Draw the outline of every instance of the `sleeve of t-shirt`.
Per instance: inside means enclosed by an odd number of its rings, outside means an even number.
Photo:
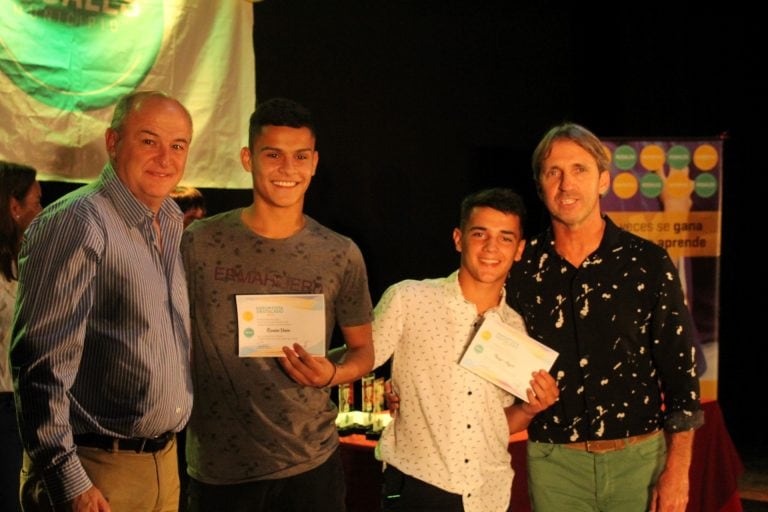
[[[357,245],[350,241],[346,254],[346,263],[343,274],[340,290],[337,296],[335,306],[338,325],[345,327],[352,327],[366,324],[371,322],[373,318],[372,311],[372,303],[368,286],[368,281],[366,268],[362,254]]]

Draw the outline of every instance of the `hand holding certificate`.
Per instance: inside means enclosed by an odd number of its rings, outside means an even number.
[[[523,332],[506,325],[494,317],[489,317],[485,319],[459,362],[460,366],[500,387],[527,402],[526,390],[529,386],[532,373],[541,369],[549,371],[558,355],[557,352],[528,336]]]
[[[281,347],[299,344],[311,355],[324,356],[326,343],[324,298],[322,294],[277,294],[273,295],[236,295],[238,326],[238,356],[243,357],[285,357]]]

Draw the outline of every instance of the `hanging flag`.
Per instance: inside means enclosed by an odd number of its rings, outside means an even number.
[[[134,90],[160,89],[177,98],[188,108],[194,120],[194,133],[183,184],[199,187],[228,188],[251,188],[251,176],[240,168],[239,148],[247,143],[248,116],[255,106],[255,69],[252,37],[253,17],[252,4],[239,0],[216,1],[196,0],[3,0],[0,4],[0,158],[36,167],[42,180],[89,181],[97,176],[107,159],[103,137],[118,98]]]

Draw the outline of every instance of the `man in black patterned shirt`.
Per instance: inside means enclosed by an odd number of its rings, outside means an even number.
[[[529,242],[521,262],[513,266],[508,295],[511,305],[523,315],[529,334],[561,353],[552,370],[560,391],[560,401],[536,416],[529,427],[528,462],[531,500],[536,511],[574,510],[685,511],[689,487],[688,475],[695,429],[703,423],[696,370],[692,323],[675,268],[664,249],[619,228],[600,211],[599,197],[610,185],[608,158],[597,136],[579,125],[565,124],[552,128],[539,143],[533,155],[533,171],[539,194],[551,216],[551,228]]]

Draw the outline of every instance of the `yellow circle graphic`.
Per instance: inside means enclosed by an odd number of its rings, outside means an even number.
[[[664,187],[664,192],[674,198],[682,198],[690,196],[693,190],[694,184],[688,174],[687,170],[682,170],[684,171],[671,172],[667,178]]]
[[[622,199],[628,199],[632,197],[637,193],[639,186],[638,181],[632,173],[624,172],[617,175],[613,180],[612,186],[615,194]]]
[[[491,337],[492,335],[490,331],[486,330],[481,332],[481,337],[484,341],[488,341]]]
[[[253,312],[249,311],[245,311],[243,314],[243,320],[246,321],[252,321],[254,317]]]
[[[697,168],[703,171],[710,171],[719,163],[719,156],[716,149],[712,145],[704,144],[694,150],[693,159],[694,163]]]
[[[655,144],[644,146],[640,153],[640,163],[646,170],[653,171],[662,169],[666,159],[666,154],[663,148]]]

